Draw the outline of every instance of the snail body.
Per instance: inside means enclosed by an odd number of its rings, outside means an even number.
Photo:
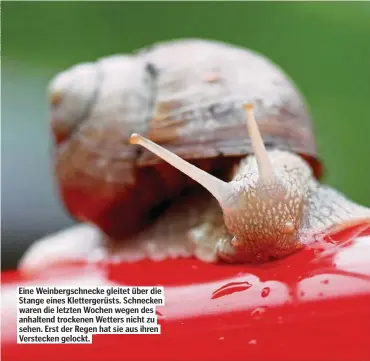
[[[79,65],[55,76],[50,85],[52,127],[57,146],[55,155],[56,173],[63,200],[70,213],[78,220],[96,225],[101,233],[103,251],[127,262],[145,257],[156,259],[194,255],[204,261],[253,262],[283,257],[300,249],[317,235],[322,235],[350,222],[370,221],[370,211],[318,182],[323,172],[316,148],[310,117],[302,96],[289,78],[275,65],[264,57],[249,50],[218,42],[191,39],[161,43],[130,56],[115,56],[102,59],[95,63]],[[84,257],[92,252],[87,248]]]

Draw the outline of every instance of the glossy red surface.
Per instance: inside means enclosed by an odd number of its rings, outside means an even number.
[[[79,264],[50,268],[31,276],[22,275],[16,272],[2,273],[2,361],[127,360],[184,360],[274,360],[336,360],[370,360],[370,226],[362,226],[343,231],[331,238],[345,243],[340,247],[322,252],[314,249],[306,249],[282,260],[254,266],[246,265],[210,265],[192,259],[182,260],[171,260],[155,263],[149,261],[132,264]],[[94,335],[92,345],[16,345],[15,306],[15,286],[32,284],[104,285],[165,285],[166,306],[158,308],[158,318],[162,326],[162,335]]]

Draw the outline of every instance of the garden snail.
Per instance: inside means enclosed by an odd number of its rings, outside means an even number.
[[[133,55],[112,56],[93,63],[78,65],[56,76],[50,85],[52,127],[57,145],[55,157],[56,172],[63,200],[67,208],[76,219],[95,225],[99,230],[83,226],[73,239],[59,235],[53,246],[53,237],[40,241],[24,257],[22,264],[26,268],[45,256],[58,260],[90,257],[96,248],[107,257],[113,255],[118,261],[131,261],[147,257],[154,259],[194,256],[205,261],[256,262],[285,256],[337,229],[353,223],[370,222],[370,210],[352,202],[334,190],[318,183],[323,171],[318,157],[309,116],[301,95],[287,76],[266,58],[249,50],[213,41],[190,39],[160,43]],[[62,252],[56,244],[64,244]]]

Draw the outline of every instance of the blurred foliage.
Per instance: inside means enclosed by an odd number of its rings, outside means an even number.
[[[370,2],[4,2],[2,8],[2,48],[3,72],[7,64],[22,64],[35,69],[48,69],[53,72],[59,71],[75,63],[92,60],[115,53],[129,52],[157,41],[174,38],[199,37],[220,40],[248,47],[265,54],[282,67],[296,82],[306,96],[314,117],[319,148],[328,170],[326,181],[360,203],[370,206],[370,172],[368,166],[370,150],[370,122],[368,116],[370,73]],[[41,117],[34,116],[29,122],[40,122]]]

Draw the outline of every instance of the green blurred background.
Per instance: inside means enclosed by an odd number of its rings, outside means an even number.
[[[2,6],[2,221],[2,268],[15,267],[17,261],[29,244],[38,237],[63,228],[73,223],[61,206],[55,190],[50,163],[51,147],[49,138],[45,86],[52,75],[75,63],[93,60],[110,54],[128,52],[160,40],[183,37],[199,37],[220,40],[252,48],[266,55],[281,66],[293,78],[307,98],[314,118],[318,145],[327,169],[326,182],[362,204],[370,206],[370,172],[368,166],[370,150],[370,121],[368,117],[370,98],[370,2],[321,2],[159,2],[4,2]]]

